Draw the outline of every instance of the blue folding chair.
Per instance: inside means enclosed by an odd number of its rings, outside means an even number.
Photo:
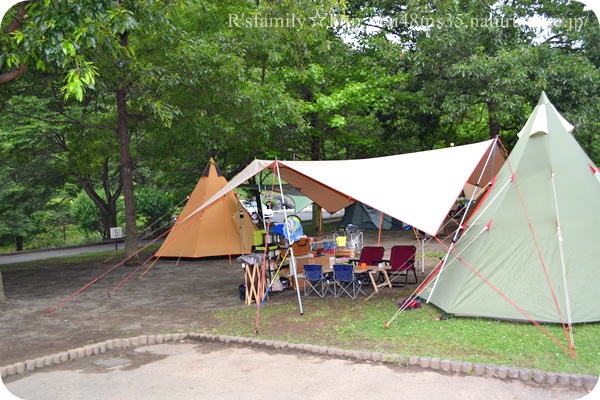
[[[330,285],[331,283],[323,274],[322,266],[318,264],[304,264],[304,295],[307,296],[311,293],[316,293],[322,298],[329,292],[334,293]]]
[[[357,278],[355,274],[353,265],[349,264],[336,264],[333,266],[334,276],[334,295],[337,299],[344,293],[353,299],[356,299],[359,293],[361,293],[366,296],[366,293],[361,289],[365,278]]]

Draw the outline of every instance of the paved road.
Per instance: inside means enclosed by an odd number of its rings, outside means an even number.
[[[6,264],[50,258],[67,256],[76,254],[89,253],[110,250],[115,251],[116,249],[123,249],[124,243],[117,243],[117,248],[114,243],[93,245],[80,247],[76,247],[53,250],[31,252],[27,252],[20,254],[0,255],[0,264]],[[142,247],[146,245],[150,242],[149,240],[139,241],[139,246]],[[159,239],[154,243],[162,243],[163,239]]]
[[[585,396],[585,392],[560,388],[544,388],[515,381],[506,382],[499,379],[441,374],[433,371],[355,362],[309,354],[295,354],[202,342],[174,344],[170,343],[140,347],[118,355],[123,364],[116,366],[98,365],[98,361],[108,358],[107,354],[75,361],[67,370],[51,367],[25,375],[20,379],[7,382],[7,389],[26,400],[79,400],[142,399],[146,400],[181,399],[241,399],[248,400],[269,398],[297,400],[306,399],[390,399],[467,400],[500,399],[555,400],[579,399]]]

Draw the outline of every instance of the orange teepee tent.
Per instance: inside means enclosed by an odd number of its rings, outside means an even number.
[[[213,159],[211,158],[187,203],[164,242],[156,254],[157,257],[177,257],[194,258],[246,254],[250,253],[256,227],[238,200],[234,192],[229,192],[203,211],[186,220],[189,215],[228,183],[221,174]]]

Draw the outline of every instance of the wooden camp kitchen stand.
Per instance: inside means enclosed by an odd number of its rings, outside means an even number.
[[[257,303],[261,302],[265,294],[268,284],[265,279],[262,283],[262,288],[261,285],[261,272],[263,256],[255,253],[250,254],[238,257],[237,261],[242,263],[242,268],[244,269],[245,285],[245,301],[249,306],[253,302]]]
[[[260,278],[261,264],[248,264],[242,263],[245,273],[245,282],[246,288],[245,301],[249,306],[253,302],[259,303],[263,297],[266,290],[266,283],[264,281],[261,289],[259,284],[261,276]]]

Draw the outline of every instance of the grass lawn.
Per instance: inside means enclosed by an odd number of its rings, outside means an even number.
[[[443,359],[560,372],[577,373],[598,376],[600,372],[600,324],[581,324],[574,327],[576,359],[571,356],[533,324],[471,318],[453,318],[443,321],[437,320],[441,312],[436,306],[422,304],[422,308],[402,312],[386,329],[384,325],[396,312],[397,306],[389,297],[375,296],[366,302],[341,298],[330,302],[325,299],[303,299],[304,315],[299,315],[297,304],[280,305],[266,304],[261,311],[259,325],[261,338],[362,350],[376,351],[413,356],[437,357]],[[213,333],[248,337],[251,333],[248,326],[254,327],[257,309],[253,306],[240,310],[225,311],[217,314],[224,322],[214,327]],[[562,327],[555,325],[544,325],[550,334],[565,345],[566,341]],[[288,331],[282,332],[281,327],[286,327]]]

